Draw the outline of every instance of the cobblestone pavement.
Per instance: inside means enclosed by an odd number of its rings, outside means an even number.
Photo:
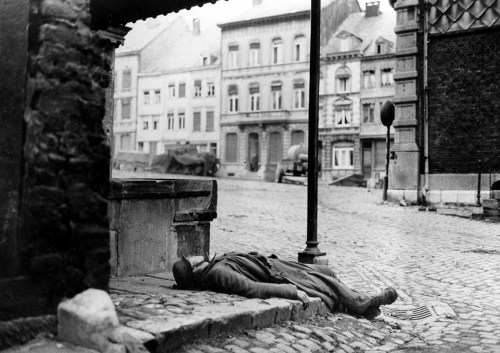
[[[342,314],[332,314],[299,324],[287,323],[266,329],[225,336],[216,341],[198,343],[182,348],[186,352],[307,352],[311,351],[360,352],[398,351],[411,352],[500,352],[500,225],[483,221],[447,216],[432,212],[420,212],[417,208],[381,203],[381,190],[370,190],[363,188],[347,188],[319,185],[318,236],[320,250],[325,251],[330,265],[347,284],[374,293],[388,286],[396,287],[400,295],[396,303],[384,309],[382,315],[371,321]],[[275,253],[283,259],[296,260],[298,251],[305,249],[307,188],[303,186],[239,180],[219,179],[218,218],[212,222],[211,252],[220,254],[229,251],[258,251],[265,254]]]

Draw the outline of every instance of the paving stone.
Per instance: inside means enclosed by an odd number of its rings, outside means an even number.
[[[295,349],[288,345],[286,345],[282,343],[278,343],[277,345],[276,343],[276,347],[287,353],[296,353],[297,351]]]
[[[242,348],[235,345],[228,345],[223,347],[227,351],[235,353],[248,353],[248,350],[246,350]]]
[[[321,349],[321,347],[316,343],[308,339],[304,339],[296,342],[298,344],[308,347],[311,351],[315,352]]]

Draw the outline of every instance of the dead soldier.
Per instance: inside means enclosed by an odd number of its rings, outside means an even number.
[[[393,303],[397,298],[397,291],[392,288],[387,288],[378,295],[370,296],[350,288],[340,280],[328,266],[305,264],[292,261],[279,260],[274,254],[267,258],[254,251],[248,254],[234,252],[215,257],[210,262],[206,256],[204,261],[193,264],[185,258],[176,262],[173,267],[173,274],[179,288],[184,289],[201,289],[230,294],[235,294],[250,298],[266,298],[275,297],[302,301],[305,306],[309,306],[309,297],[317,297],[322,299],[331,311],[339,311],[351,314],[373,317],[380,313],[379,306]]]

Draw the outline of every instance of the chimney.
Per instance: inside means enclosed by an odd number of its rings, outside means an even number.
[[[366,5],[365,17],[375,17],[379,15],[379,7],[380,3],[379,1],[375,1],[373,2],[367,2]]]
[[[197,36],[198,35],[200,34],[200,19],[196,18],[194,19],[193,20],[193,35]]]
[[[253,0],[253,7],[255,7],[263,3],[261,2],[264,0]]]

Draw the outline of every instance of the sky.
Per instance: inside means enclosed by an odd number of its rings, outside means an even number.
[[[239,15],[248,9],[252,7],[253,0],[220,0],[213,4],[208,3],[201,7],[194,7],[189,10],[183,10],[179,12],[187,21],[188,24],[192,24],[193,19],[196,18],[200,19],[201,30],[203,31],[205,26],[226,22]],[[387,0],[380,0],[380,7],[383,12],[385,8],[390,8],[389,1]],[[366,2],[370,2],[373,0],[357,0],[364,11]],[[274,0],[262,0],[266,2]],[[162,15],[157,19],[161,19]]]

